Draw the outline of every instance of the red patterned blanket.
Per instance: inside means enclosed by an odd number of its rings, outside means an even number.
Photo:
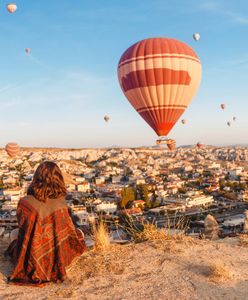
[[[86,249],[85,243],[81,232],[76,230],[69,215],[67,206],[64,199],[51,199],[46,203],[41,202],[30,196],[20,199],[17,211],[17,216],[19,227],[19,232],[18,239],[12,242],[7,251],[12,258],[14,263],[14,268],[9,280],[21,284],[40,284],[46,282],[51,282],[63,281],[66,276],[66,272],[65,268],[71,263],[74,258],[81,255]]]

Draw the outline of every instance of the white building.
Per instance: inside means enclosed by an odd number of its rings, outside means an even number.
[[[90,183],[86,182],[84,182],[82,183],[77,185],[77,191],[82,192],[86,192],[90,190]]]
[[[117,209],[117,205],[113,203],[103,203],[96,205],[96,209],[98,212],[103,211],[109,213],[114,213]]]

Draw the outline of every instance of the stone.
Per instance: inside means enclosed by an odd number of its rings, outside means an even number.
[[[246,210],[245,213],[245,220],[243,230],[244,233],[248,233],[248,210]]]
[[[205,228],[204,232],[205,238],[212,239],[217,239],[219,238],[219,234],[220,230],[219,229],[219,225],[215,218],[212,215],[208,214],[204,221],[204,226]]]

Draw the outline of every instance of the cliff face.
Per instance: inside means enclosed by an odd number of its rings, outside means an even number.
[[[248,238],[240,238],[215,241],[193,240],[186,240],[179,242],[147,242],[133,245],[117,246],[111,251],[104,254],[93,252],[88,252],[72,265],[68,271],[68,280],[62,284],[50,284],[42,288],[23,287],[6,284],[6,277],[11,269],[10,263],[4,259],[2,254],[6,243],[1,241],[0,272],[0,299],[62,299],[66,298],[75,299],[191,299],[248,299]]]

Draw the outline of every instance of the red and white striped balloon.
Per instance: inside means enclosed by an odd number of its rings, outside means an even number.
[[[8,143],[5,147],[5,149],[7,153],[10,157],[14,157],[19,153],[20,149],[19,145],[16,143]]]
[[[201,79],[201,64],[198,57],[191,47],[180,41],[168,38],[151,38],[138,42],[126,50],[119,61],[118,70],[118,76],[119,82],[124,93],[131,104],[141,116],[154,130],[158,136],[165,136],[169,133],[188,106],[197,90]]]

